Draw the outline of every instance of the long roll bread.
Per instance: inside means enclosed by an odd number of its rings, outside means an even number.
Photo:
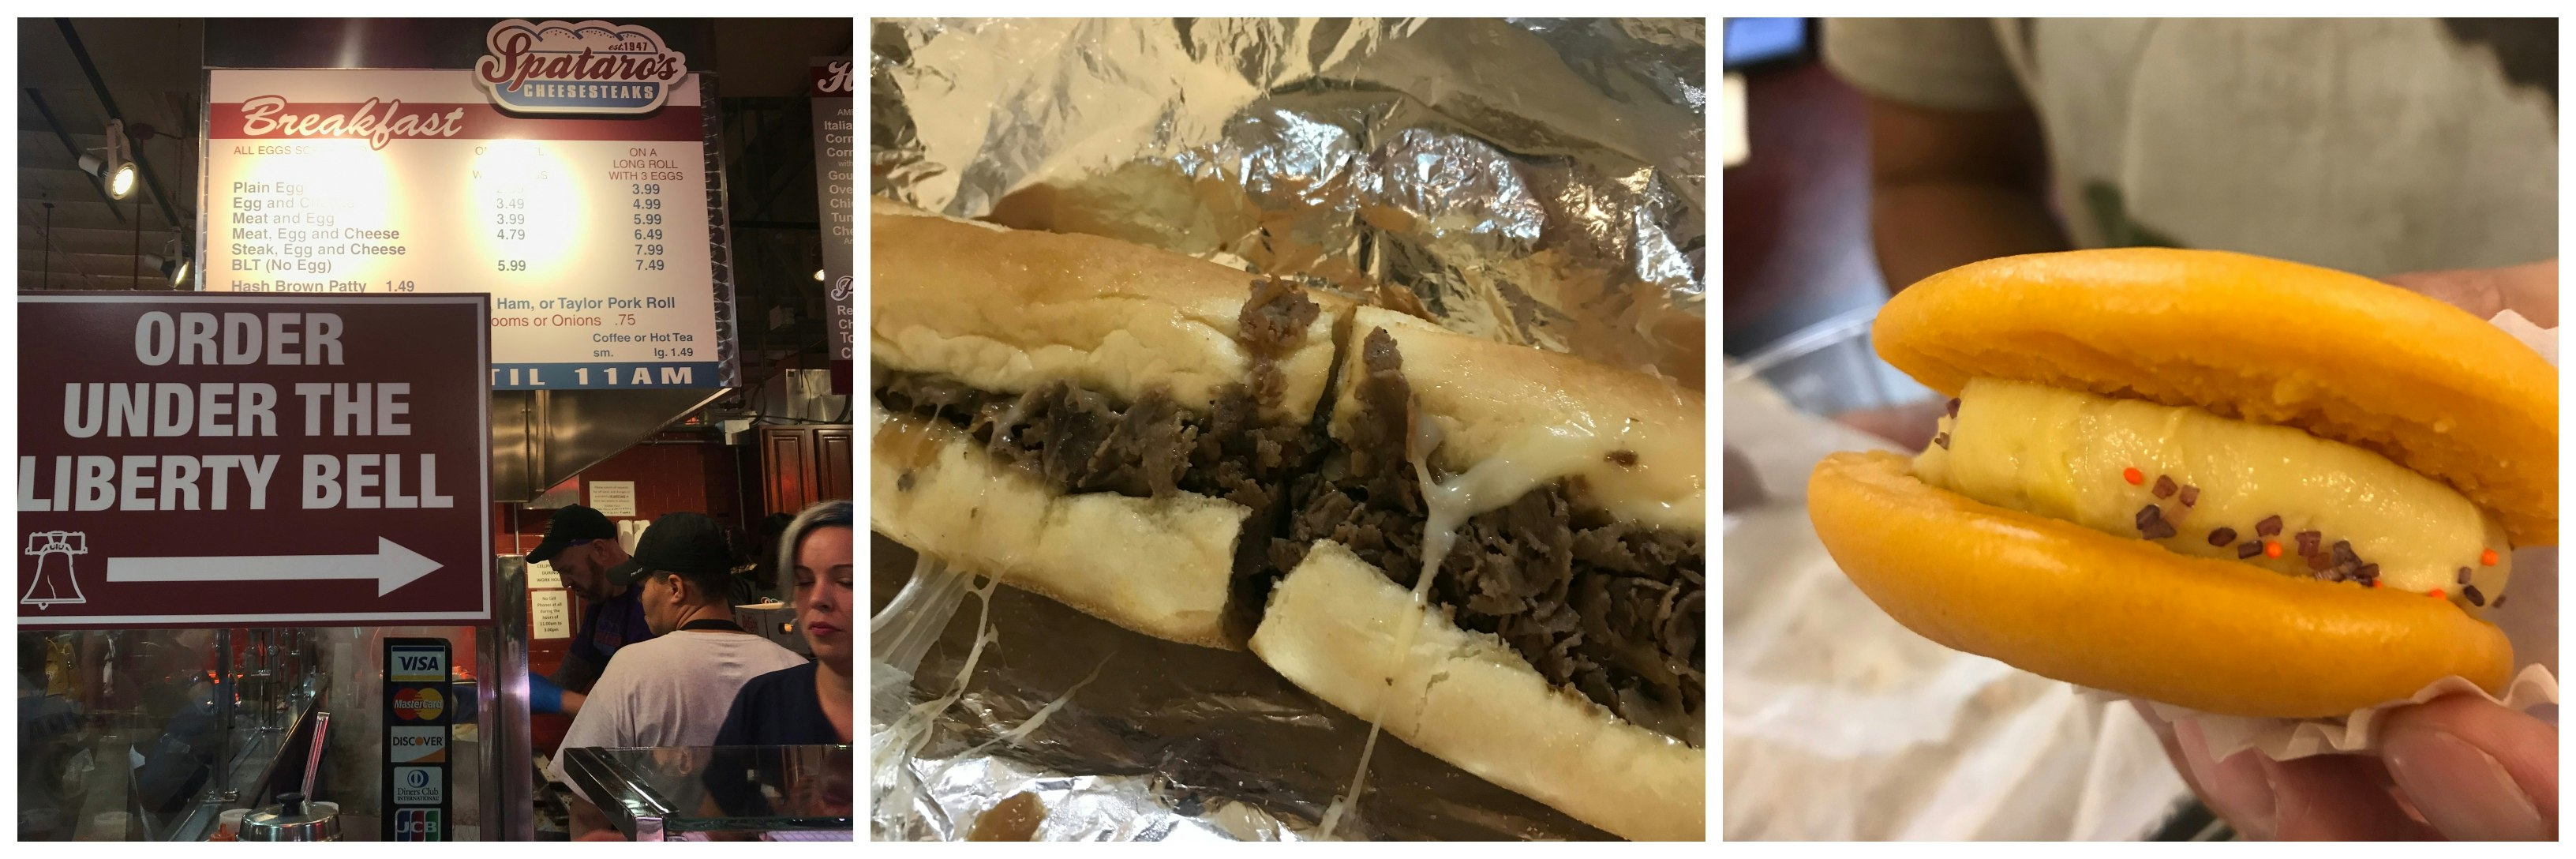
[[[1704,834],[1704,421],[1700,396],[1658,380],[1558,354],[1465,337],[1392,311],[1360,307],[1350,327],[1323,468],[1298,480],[1288,532],[1273,543],[1274,567],[1291,571],[1273,594],[1250,648],[1291,681],[1426,752],[1616,834],[1633,839],[1699,839]]]
[[[1310,421],[1323,397],[1333,363],[1332,325],[1344,301],[1195,259],[1101,238],[1010,230],[927,215],[878,200],[872,223],[871,381],[875,410],[871,527],[895,541],[1149,635],[1206,646],[1239,648],[1249,626],[1232,591],[1257,587],[1280,489],[1312,459]]]

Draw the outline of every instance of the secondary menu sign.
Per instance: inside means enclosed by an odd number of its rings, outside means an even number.
[[[699,79],[648,30],[607,24],[510,21],[492,28],[487,55],[476,70],[210,70],[201,206],[200,281],[207,291],[273,294],[422,293],[482,292],[493,296],[491,387],[509,389],[716,387],[730,383],[717,317],[732,291],[716,252],[710,214],[722,211],[706,177],[706,127]]]
[[[853,360],[855,327],[853,278],[856,211],[854,152],[855,131],[852,64],[850,57],[811,60],[811,98],[814,125],[818,205],[822,228],[823,271],[833,315],[832,353],[836,360]]]
[[[23,626],[88,627],[482,623],[491,619],[487,306],[485,296],[267,296],[117,292],[21,294],[19,301],[17,520],[25,542],[18,564],[18,623]]]

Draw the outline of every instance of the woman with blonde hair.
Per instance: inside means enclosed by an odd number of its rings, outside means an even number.
[[[796,624],[815,659],[808,664],[753,677],[738,693],[715,740],[717,746],[850,744],[854,706],[853,639],[854,505],[847,500],[825,501],[803,511],[789,524],[779,543],[782,589],[791,595]]]

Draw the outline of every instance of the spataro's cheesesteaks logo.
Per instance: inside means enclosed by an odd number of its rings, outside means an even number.
[[[646,114],[658,109],[687,73],[684,55],[671,49],[649,28],[612,24],[602,21],[532,23],[515,19],[498,23],[487,33],[487,55],[476,64],[475,78],[504,110],[523,113],[576,114]]]

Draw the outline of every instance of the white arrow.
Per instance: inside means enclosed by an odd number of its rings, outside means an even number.
[[[108,560],[107,582],[184,582],[376,579],[381,597],[441,568],[442,564],[387,539],[380,538],[374,554],[116,558]]]

